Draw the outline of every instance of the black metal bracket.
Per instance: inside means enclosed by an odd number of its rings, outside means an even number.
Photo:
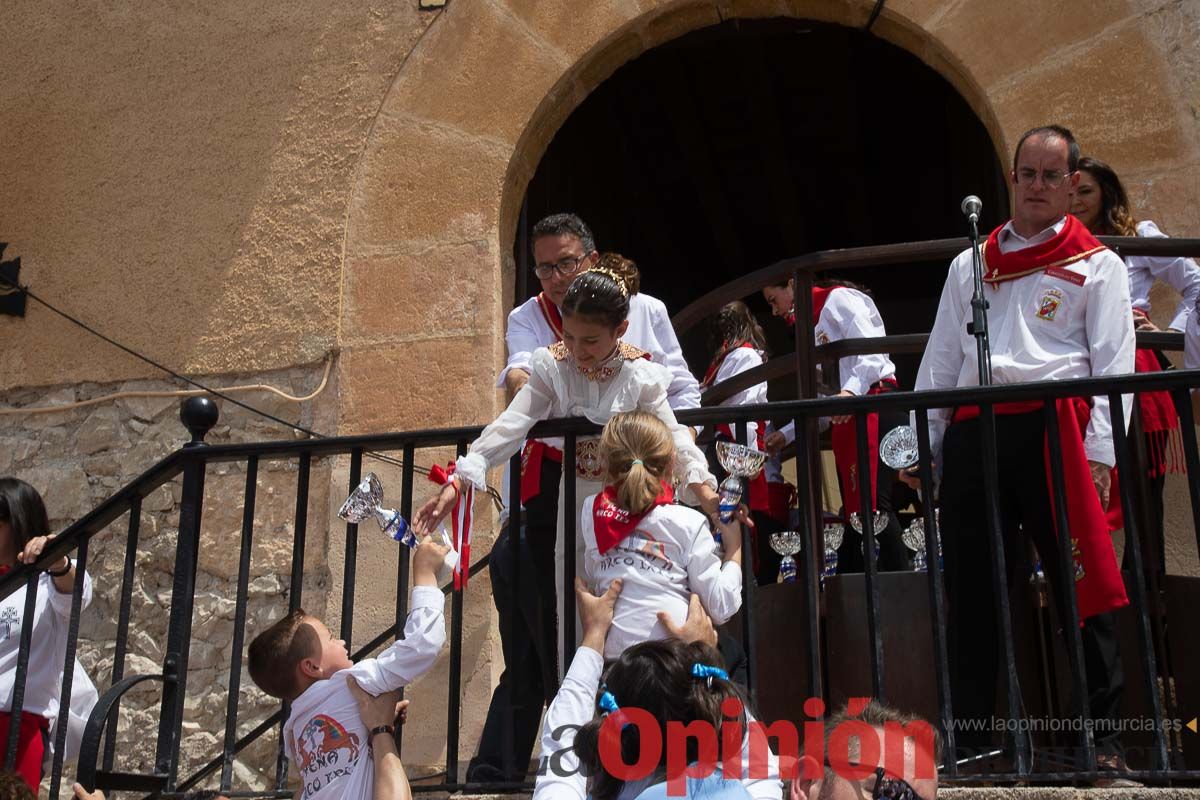
[[[27,292],[19,285],[20,257],[7,261],[0,261],[0,314],[21,317],[25,317]],[[0,241],[0,259],[4,250],[8,244]]]

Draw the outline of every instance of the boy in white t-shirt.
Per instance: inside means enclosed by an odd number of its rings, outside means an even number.
[[[292,702],[290,715],[284,726],[285,752],[298,768],[302,786],[297,796],[301,800],[334,799],[371,800],[375,775],[368,747],[374,735],[391,733],[386,725],[367,731],[361,719],[354,697],[347,686],[346,675],[352,675],[363,689],[377,695],[405,686],[432,668],[445,640],[444,599],[435,579],[448,549],[426,538],[415,551],[412,564],[413,586],[403,637],[378,656],[352,664],[344,641],[335,638],[323,622],[298,608],[257,636],[248,647],[248,670],[253,681],[267,694]]]
[[[655,415],[641,411],[616,413],[604,427],[600,444],[600,461],[606,465],[608,483],[600,493],[584,499],[580,530],[584,545],[584,578],[592,590],[602,594],[618,578],[624,586],[605,645],[604,659],[616,659],[630,644],[670,636],[658,613],[663,611],[679,626],[687,619],[690,594],[697,594],[715,624],[723,624],[740,609],[742,584],[741,524],[720,525],[724,553],[718,549],[705,514],[675,503],[668,479],[672,474],[675,451],[671,432]]]

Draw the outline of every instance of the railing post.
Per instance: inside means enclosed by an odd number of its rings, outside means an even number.
[[[180,735],[184,708],[194,600],[206,463],[202,452],[204,435],[217,423],[218,412],[214,403],[206,397],[191,397],[183,403],[180,416],[193,438],[183,446],[193,452],[184,464],[182,494],[166,652],[163,664],[164,685],[155,762],[155,771],[166,776],[168,790],[174,787],[179,758]]]

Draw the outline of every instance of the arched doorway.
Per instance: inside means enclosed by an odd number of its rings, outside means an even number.
[[[643,287],[674,311],[734,276],[785,258],[817,250],[956,236],[965,232],[958,201],[971,192],[984,199],[984,226],[1007,217],[1008,201],[1004,173],[987,130],[967,103],[942,76],[905,50],[857,28],[776,17],[762,20],[731,20],[692,32],[648,51],[621,67],[577,108],[556,133],[540,162],[526,194],[528,224],[553,211],[575,210],[593,227],[601,250],[617,250],[635,259],[643,269]],[[871,288],[892,333],[928,330],[945,272],[915,273],[880,267],[846,276]],[[759,298],[752,300],[777,354],[791,350],[790,335]],[[699,374],[708,360],[704,332],[694,331],[682,337],[688,361]],[[537,280],[518,278],[517,302],[537,291]],[[900,365],[903,378],[911,378],[915,358]]]

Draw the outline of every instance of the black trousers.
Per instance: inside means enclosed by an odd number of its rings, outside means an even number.
[[[897,512],[916,499],[916,492],[897,480],[896,472],[879,459],[874,477],[876,490],[876,508],[886,516],[887,525],[876,537],[879,547],[879,555],[876,564],[879,571],[901,571],[911,569],[912,553],[902,542],[902,531]],[[838,551],[838,570],[840,574],[865,572],[865,559],[863,549],[863,540],[869,526],[864,524],[864,534],[859,534],[848,524],[843,526],[844,532],[843,542]],[[886,412],[878,415],[878,435],[880,440],[894,428],[908,425],[909,419],[905,412]],[[846,515],[860,510],[847,508]]]
[[[980,423],[978,419],[951,424],[943,441],[943,479],[940,493],[948,619],[948,646],[953,712],[957,720],[974,720],[975,731],[961,725],[955,736],[960,747],[988,747],[996,741],[988,723],[995,712],[1002,655],[992,572],[992,550],[987,530]],[[1059,577],[1059,554],[1044,463],[1045,433],[1043,416],[1040,412],[996,417],[998,496],[1009,593],[1023,590],[1031,571],[1028,544],[1035,545],[1059,609],[1064,608],[1064,587]],[[1111,744],[1113,737],[1104,740],[1105,730],[1116,731],[1104,723],[1119,717],[1121,666],[1112,614],[1093,616],[1085,626],[1083,638],[1090,715],[1098,724],[1097,745]],[[1014,639],[1030,633],[1014,627]]]
[[[557,523],[558,486],[562,465],[547,460],[542,466],[541,493],[527,503],[523,514],[519,546],[519,569],[513,559],[511,544],[512,526],[505,527],[495,541],[489,561],[493,598],[499,617],[505,668],[493,694],[475,758],[469,762],[467,780],[480,782],[521,781],[526,774],[539,731],[543,706],[551,701],[557,688],[556,618],[554,552]],[[514,587],[517,593],[515,606],[513,602]]]

